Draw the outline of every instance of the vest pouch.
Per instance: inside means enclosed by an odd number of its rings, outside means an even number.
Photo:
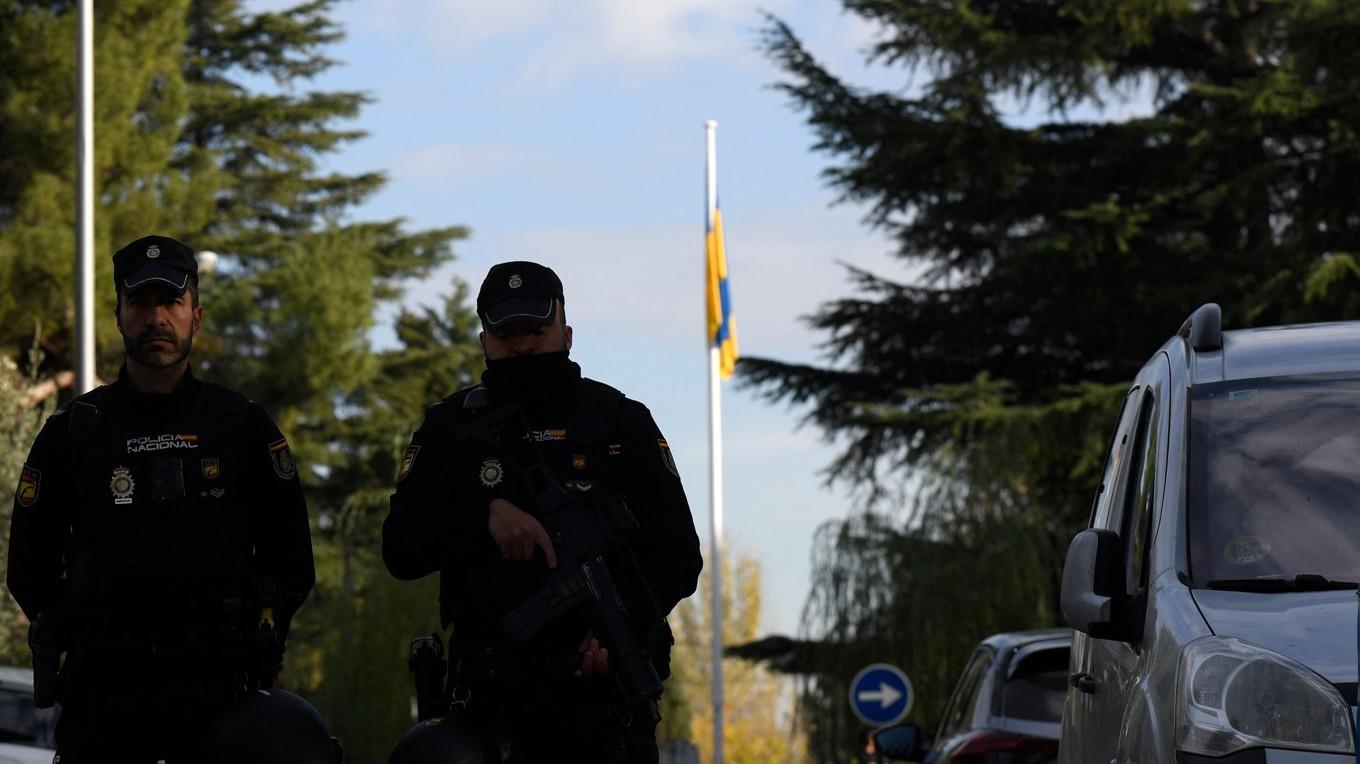
[[[181,501],[185,496],[185,485],[183,460],[177,457],[161,456],[155,456],[150,459],[150,490],[152,500],[159,503],[172,503]]]

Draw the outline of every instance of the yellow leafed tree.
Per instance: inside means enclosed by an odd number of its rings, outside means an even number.
[[[793,685],[789,679],[777,676],[764,668],[738,659],[723,659],[724,712],[724,764],[780,764],[807,761],[803,734],[793,729]],[[705,764],[713,761],[711,576],[706,573],[701,579],[699,592],[675,609],[676,644],[674,648],[671,683],[682,685],[689,712],[689,733]],[[753,641],[758,635],[762,593],[760,561],[729,549],[723,560],[723,644],[730,645]],[[710,570],[711,561],[706,561],[705,571]]]

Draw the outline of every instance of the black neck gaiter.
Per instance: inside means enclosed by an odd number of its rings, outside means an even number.
[[[483,383],[491,392],[494,397],[502,401],[519,403],[527,406],[552,405],[569,399],[580,376],[580,367],[569,359],[569,351],[562,351],[515,356],[487,361],[487,369],[482,378]]]

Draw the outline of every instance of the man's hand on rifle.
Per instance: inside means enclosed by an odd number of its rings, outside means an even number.
[[[589,631],[585,636],[578,650],[582,656],[582,665],[576,672],[576,676],[586,676],[594,674],[603,674],[609,672],[608,651],[594,636],[593,631]]]
[[[557,562],[552,543],[545,529],[538,520],[506,499],[495,499],[490,503],[488,530],[498,546],[504,558],[512,560],[532,560],[535,546],[543,550],[549,567],[556,568]]]

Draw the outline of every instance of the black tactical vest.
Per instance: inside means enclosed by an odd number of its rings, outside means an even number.
[[[541,462],[567,490],[609,495],[621,493],[614,463],[621,454],[621,444],[609,442],[623,394],[605,385],[586,380],[579,381],[575,403],[555,411],[528,412],[508,423],[494,438],[496,449],[511,461],[504,465],[507,481],[520,484],[521,490],[511,490],[511,499],[532,515],[536,513],[530,493],[523,483],[525,468]],[[468,575],[461,569],[446,570],[441,577],[441,620],[480,638],[494,638],[499,634],[495,616],[542,586],[542,570],[534,565],[501,561],[493,544],[486,544],[483,557],[473,563],[491,576]],[[497,410],[484,386],[460,391],[444,400],[452,433]],[[467,453],[460,446],[455,436],[455,452]],[[476,465],[464,464],[454,469],[471,469]]]
[[[245,398],[222,388],[200,382],[194,400],[153,420],[129,415],[110,388],[104,387],[74,402],[70,415],[77,496],[73,521],[74,554],[70,554],[70,597],[83,638],[99,643],[171,645],[193,643],[209,648],[245,623],[244,603],[251,593],[250,566],[252,551],[240,456]]]

